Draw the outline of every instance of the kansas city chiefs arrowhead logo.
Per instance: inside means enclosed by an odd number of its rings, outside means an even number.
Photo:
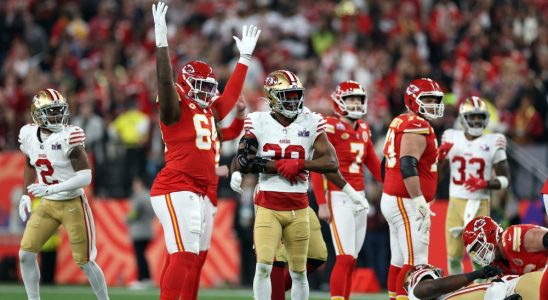
[[[483,228],[486,224],[485,220],[481,219],[479,219],[474,222],[474,231],[478,231]]]
[[[194,69],[192,65],[187,65],[183,68],[182,72],[183,70],[183,73],[194,73]]]
[[[407,88],[406,92],[408,95],[412,95],[419,91],[419,88],[415,85],[411,85]]]

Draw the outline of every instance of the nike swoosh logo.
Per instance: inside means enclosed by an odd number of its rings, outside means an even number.
[[[69,207],[68,212],[72,212],[76,210],[76,208],[70,208]]]
[[[423,125],[419,124],[412,124],[417,127],[421,127]]]

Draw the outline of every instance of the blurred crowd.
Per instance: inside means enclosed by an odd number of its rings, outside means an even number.
[[[251,111],[265,109],[261,94],[264,75],[275,69],[289,69],[297,74],[306,87],[305,106],[327,115],[332,113],[330,95],[337,83],[351,78],[366,87],[369,101],[367,117],[376,140],[381,140],[389,121],[404,110],[402,91],[413,78],[427,76],[437,80],[446,92],[446,116],[434,126],[438,131],[454,126],[459,102],[473,94],[489,100],[492,119],[491,129],[506,134],[519,144],[529,145],[546,141],[548,124],[547,112],[548,80],[548,2],[540,0],[368,0],[250,0],[246,1],[226,0],[167,0],[169,7],[167,19],[170,49],[174,71],[190,60],[204,60],[213,66],[222,90],[238,58],[233,39],[245,24],[256,24],[263,30],[246,80],[243,94]],[[36,91],[48,87],[56,88],[69,100],[72,122],[86,131],[86,146],[93,158],[96,194],[114,197],[130,196],[132,179],[138,175],[149,185],[162,164],[163,148],[154,101],[157,95],[154,32],[150,0],[4,0],[0,5],[0,151],[17,149],[18,128],[30,121],[29,104]],[[224,161],[228,161],[235,147],[223,147]],[[227,194],[227,185],[220,184]]]

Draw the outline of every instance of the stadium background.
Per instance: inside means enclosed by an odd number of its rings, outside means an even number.
[[[548,154],[547,138],[548,128],[548,3],[540,0],[516,1],[421,1],[417,0],[291,1],[282,0],[230,1],[168,1],[169,45],[175,71],[188,60],[204,60],[213,66],[222,89],[237,60],[237,52],[232,39],[244,24],[257,24],[262,31],[245,83],[243,95],[250,111],[265,109],[261,98],[264,74],[279,68],[293,70],[306,86],[305,106],[327,115],[332,113],[330,95],[335,85],[342,80],[354,79],[366,87],[369,101],[367,118],[380,151],[389,120],[404,110],[402,90],[415,77],[428,76],[438,81],[447,93],[445,117],[433,125],[438,133],[455,126],[458,102],[471,95],[479,95],[490,101],[491,119],[490,130],[505,133],[510,140],[508,149],[512,175],[509,193],[496,194],[492,209],[494,216],[505,224],[520,222],[546,224],[538,193],[541,181],[547,176]],[[89,192],[98,232],[98,261],[103,266],[109,284],[123,286],[135,278],[135,264],[125,222],[131,193],[131,179],[137,175],[150,184],[163,162],[163,147],[157,123],[154,39],[151,3],[147,0],[5,0],[0,4],[0,280],[10,281],[17,277],[15,258],[23,226],[16,214],[22,176],[23,156],[18,152],[17,137],[19,128],[30,121],[29,104],[34,92],[47,87],[57,88],[69,100],[72,122],[86,130],[86,146],[94,165],[94,183]],[[251,241],[250,200],[240,198],[230,190],[227,180],[222,180],[219,189],[221,202],[212,249],[202,279],[204,286],[249,286],[253,277],[254,263]],[[368,198],[375,209],[369,218],[367,239],[358,264],[362,271],[356,289],[375,291],[385,286],[389,257],[387,225],[378,209],[381,187],[368,177]],[[443,227],[447,180],[441,182],[435,209],[432,258],[440,265],[445,266]],[[72,261],[65,237],[61,233],[56,283],[85,283],[85,278]],[[158,235],[147,251],[154,278],[165,257],[161,232],[157,225]],[[310,278],[313,289],[327,289],[331,259],[325,269]],[[223,144],[221,164],[229,162],[235,150],[235,141]],[[150,125],[144,130],[132,124],[141,120]],[[328,230],[323,235],[333,255]]]

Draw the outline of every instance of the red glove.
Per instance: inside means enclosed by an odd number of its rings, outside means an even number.
[[[297,183],[298,178],[303,178],[300,174],[304,169],[304,159],[282,159],[276,161],[276,168],[279,174],[281,175],[292,183]],[[304,178],[306,179],[306,174],[304,174]]]
[[[437,153],[438,157],[438,162],[439,162],[443,161],[446,157],[448,153],[453,146],[454,144],[452,143],[444,142],[438,149]]]
[[[473,175],[470,175],[470,178],[466,180],[464,184],[466,189],[471,192],[474,192],[478,190],[485,189],[488,187],[488,181],[485,180],[478,177],[474,177]]]

